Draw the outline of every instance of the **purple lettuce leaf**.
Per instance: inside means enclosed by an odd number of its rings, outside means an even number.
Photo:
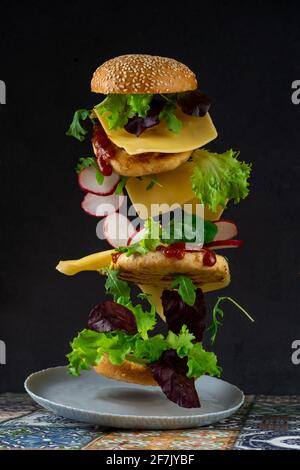
[[[167,397],[170,400],[180,406],[186,408],[198,408],[201,406],[195,386],[194,379],[187,377],[187,358],[179,358],[174,350],[166,350],[159,360],[149,366],[151,370],[154,379],[160,386],[163,392]]]
[[[178,94],[177,101],[178,105],[185,114],[202,117],[207,113],[210,107],[210,101],[208,97],[203,93],[197,90],[195,91],[186,92]]]
[[[159,95],[155,95],[152,100],[150,104],[150,108],[146,116],[147,117],[143,117],[135,116],[129,119],[127,124],[124,127],[127,132],[134,134],[138,137],[147,129],[152,127],[160,123],[159,115],[166,103],[165,99]]]
[[[95,306],[91,311],[89,315],[88,322],[88,329],[98,332],[103,332],[124,331],[128,333],[133,335],[137,333],[137,326],[135,317],[131,310],[130,310],[124,306],[110,300],[107,300]]]
[[[183,325],[186,325],[190,333],[192,333],[197,341],[201,342],[204,334],[205,326],[206,308],[204,300],[204,296],[202,291],[199,287],[196,291],[196,299],[193,306],[185,304],[177,291],[164,290],[162,296],[162,301],[163,311],[166,318],[166,322],[170,330],[178,335]]]

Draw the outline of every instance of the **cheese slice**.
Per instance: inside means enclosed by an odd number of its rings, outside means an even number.
[[[174,170],[156,175],[157,179],[157,183],[150,189],[146,189],[151,181],[151,176],[145,176],[141,179],[135,178],[130,178],[126,184],[126,189],[133,205],[140,218],[144,219],[158,215],[160,211],[158,205],[162,208],[162,203],[171,206],[178,203],[181,206],[188,203],[193,205],[192,212],[195,213],[195,204],[201,201],[195,197],[190,180],[194,164],[193,162],[187,162]],[[204,211],[204,218],[207,220],[218,220],[224,209],[220,206],[214,214],[209,208],[205,206]],[[162,210],[161,212],[167,212]]]
[[[56,268],[57,270],[66,275],[74,275],[82,271],[95,271],[110,266],[111,262],[111,256],[114,251],[113,249],[101,252],[92,254],[77,260],[60,261]]]
[[[179,109],[176,110],[176,115],[182,122],[182,127],[180,132],[176,133],[168,129],[166,121],[164,119],[157,125],[144,131],[139,137],[129,133],[124,129],[110,130],[105,115],[101,115],[97,112],[97,108],[93,108],[96,114],[110,140],[119,147],[124,148],[129,155],[133,155],[150,152],[171,153],[178,153],[196,149],[205,145],[217,137],[217,132],[208,113],[203,117],[190,116],[184,113]]]

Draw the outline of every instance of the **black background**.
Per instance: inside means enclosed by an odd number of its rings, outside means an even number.
[[[223,1],[163,2],[158,6],[153,2],[84,2],[75,0],[58,4],[51,2],[1,2],[0,57],[0,78],[7,84],[7,104],[0,106],[1,222],[1,277],[0,338],[7,343],[7,365],[0,365],[0,391],[21,391],[24,378],[33,371],[64,363],[69,341],[85,324],[88,312],[104,295],[103,281],[93,272],[68,278],[55,271],[57,260],[75,258],[107,247],[95,235],[96,220],[80,210],[81,195],[73,169],[78,157],[92,153],[88,142],[82,144],[64,136],[74,109],[90,107],[100,99],[89,91],[92,72],[103,60],[125,53],[149,53],[178,58],[197,72],[201,89],[209,94],[213,102],[211,112],[220,137],[209,148],[220,152],[228,148],[240,149],[242,158],[254,163],[250,196],[237,206],[230,205],[224,216],[236,220],[241,238],[246,242],[243,249],[228,251],[232,276],[232,284],[222,292],[206,295],[210,307],[218,295],[230,295],[240,302],[257,319],[254,325],[227,304],[224,325],[215,347],[224,370],[223,378],[240,386],[248,393],[300,393],[300,368],[291,363],[291,342],[299,337],[299,270],[299,179],[300,173],[299,130],[300,108],[291,103],[291,82],[300,78],[300,57],[299,2],[252,1],[248,2]]]

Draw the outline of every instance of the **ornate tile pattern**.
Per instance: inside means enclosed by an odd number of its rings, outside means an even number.
[[[102,428],[65,419],[43,409],[36,404],[25,394],[15,394],[7,393],[0,395],[0,449],[50,449],[105,450],[187,450],[232,449],[239,450],[263,449],[280,450],[291,449],[300,450],[300,396],[247,396],[243,407],[234,415],[214,425],[200,428],[170,431],[120,430]]]

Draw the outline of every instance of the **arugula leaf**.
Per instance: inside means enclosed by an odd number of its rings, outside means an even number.
[[[126,253],[126,257],[136,253],[143,255],[151,251],[155,251],[157,247],[161,244],[160,233],[161,235],[161,229],[159,221],[154,221],[156,220],[150,218],[145,222],[144,227],[145,231],[144,236],[140,241],[125,247],[120,247],[115,250],[122,253]]]
[[[69,128],[66,133],[67,136],[71,136],[82,142],[85,138],[85,134],[86,135],[88,131],[81,126],[80,120],[86,120],[87,118],[90,114],[90,110],[84,109],[80,109],[76,111],[75,111],[72,122]]]
[[[130,303],[130,288],[127,282],[122,280],[118,278],[119,270],[107,268],[100,271],[107,276],[106,280],[105,285],[106,292],[113,296],[113,300],[116,302],[121,303],[117,301],[122,298],[122,304]]]
[[[95,157],[81,157],[78,162],[75,168],[75,169],[78,174],[82,171],[90,166],[94,167],[96,171],[95,176],[98,183],[100,185],[102,184],[104,180],[104,176],[101,172],[96,159]]]
[[[245,309],[238,304],[235,300],[229,297],[219,297],[214,307],[213,308],[212,318],[212,322],[209,328],[208,329],[211,333],[211,343],[213,344],[215,341],[219,326],[221,326],[222,325],[221,320],[224,316],[224,313],[220,306],[220,303],[226,300],[232,302],[237,308],[241,310],[242,313],[252,322],[254,322],[254,320]]]
[[[178,293],[179,293],[183,301],[188,305],[193,306],[195,302],[196,298],[196,292],[197,288],[196,287],[190,278],[184,275],[175,275],[171,286],[173,288],[179,287],[178,289]]]
[[[182,127],[182,122],[178,119],[174,113],[174,112],[176,108],[176,104],[170,100],[169,99],[161,112],[160,111],[159,118],[160,120],[165,119],[167,123],[169,130],[174,132],[175,133],[181,132],[180,131]]]
[[[178,335],[171,331],[169,331],[166,340],[168,344],[170,349],[176,350],[177,354],[181,358],[189,355],[189,351],[194,347],[192,342],[196,337],[190,333],[186,325],[183,325]]]
[[[121,194],[127,182],[128,178],[129,177],[123,176],[121,176],[121,178],[115,190],[115,194],[119,195],[120,194]]]
[[[245,198],[249,192],[249,184],[248,179],[251,172],[251,165],[238,160],[239,152],[236,152],[231,149],[221,154],[213,153],[203,149],[199,149],[193,152],[192,160],[195,164],[192,176],[191,175],[192,188],[196,196],[214,212],[216,212],[218,206],[226,207],[227,201],[231,199],[236,203]]]
[[[216,355],[212,352],[205,351],[201,343],[197,343],[192,346],[194,347],[188,352],[188,361],[187,363],[188,367],[188,371],[187,376],[197,378],[204,374],[208,374],[212,376],[217,376],[218,378],[223,370],[217,365],[217,359]]]
[[[158,179],[156,175],[152,175],[151,179],[149,183],[146,187],[146,189],[147,191],[152,189],[155,185],[157,185],[161,187],[162,187],[162,185],[158,183]]]

